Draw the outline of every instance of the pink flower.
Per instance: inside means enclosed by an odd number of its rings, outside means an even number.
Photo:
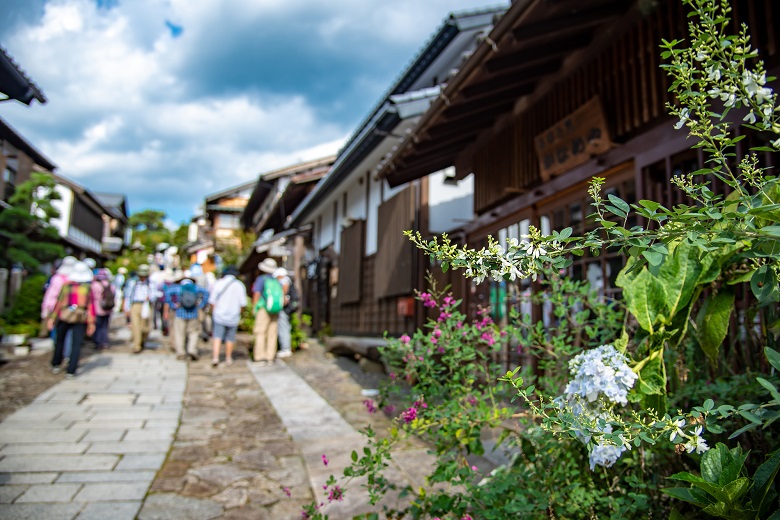
[[[436,337],[432,337],[431,336],[430,341],[433,344],[437,344],[438,342],[438,338]]]
[[[289,488],[288,487],[284,487],[286,488],[283,488],[284,493],[289,497],[291,497],[291,492]]]
[[[400,337],[400,339],[401,343],[405,344],[409,344],[411,338],[406,334],[405,334]]]
[[[487,342],[491,346],[495,343],[495,339],[493,334],[492,331],[486,331],[481,335],[481,339]]]
[[[477,466],[473,466],[471,467],[472,471],[476,471],[474,472],[478,471],[478,470]]]
[[[401,414],[401,416],[405,423],[408,424],[415,420],[417,417],[417,410],[415,407],[411,407],[405,411]]]
[[[395,407],[392,405],[387,405],[386,407],[385,405],[384,411],[389,414],[391,414],[395,411]]]
[[[445,350],[444,347],[440,346],[437,349],[438,352],[443,354],[444,352],[445,354]]]
[[[436,302],[434,298],[429,293],[425,292],[420,294],[420,299],[423,303],[425,307],[432,308],[437,306]]]
[[[363,401],[363,403],[366,407],[369,414],[370,413],[371,414],[376,413],[377,409],[375,406],[374,401],[370,399],[368,399]]]
[[[441,312],[439,317],[438,320],[440,322],[446,321],[448,319],[452,316],[452,314],[447,312]]]
[[[396,378],[396,374],[393,372],[392,371],[389,375],[389,376],[391,380],[395,380]]]
[[[323,463],[326,467],[328,465],[329,461],[326,455],[324,453],[321,457]]]
[[[328,499],[329,503],[335,500],[338,501],[342,501],[343,499],[343,492],[339,486],[334,486],[329,492]]]
[[[458,323],[456,325],[456,329],[462,329],[463,325],[463,323],[462,321],[458,321]]]
[[[435,328],[432,333],[434,337],[438,338],[441,337],[442,333],[442,332],[439,328]]]
[[[446,307],[448,307],[452,306],[455,302],[456,300],[450,295],[449,295],[445,297],[443,301],[443,305]]]
[[[463,520],[473,520],[471,516],[467,514],[460,519]]]

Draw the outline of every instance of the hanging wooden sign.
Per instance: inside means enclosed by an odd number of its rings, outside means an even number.
[[[534,138],[536,152],[539,159],[541,179],[546,181],[609,150],[611,146],[607,123],[598,97],[594,97],[564,119],[549,128]]]

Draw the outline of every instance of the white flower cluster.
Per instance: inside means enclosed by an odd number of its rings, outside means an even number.
[[[606,419],[605,410],[617,404],[627,405],[627,394],[637,380],[637,376],[628,365],[626,357],[611,345],[602,345],[597,348],[581,353],[570,361],[569,368],[573,379],[566,385],[564,398],[568,401],[575,416],[585,424],[591,425],[575,433],[584,444],[591,445],[593,424],[602,423],[597,429],[606,434],[612,433],[612,426],[601,419]],[[611,467],[626,449],[630,449],[630,444],[624,442],[620,445],[598,442],[591,446],[589,461],[591,471],[597,466]]]
[[[703,431],[703,427],[700,425],[695,426],[693,430],[687,435],[682,428],[687,424],[684,418],[673,422],[674,427],[670,436],[670,441],[679,444],[683,444],[684,449],[689,453],[695,452],[700,455],[710,448],[702,436]]]
[[[611,345],[602,345],[597,348],[581,353],[569,362],[570,373],[575,377],[568,384],[565,389],[566,398],[570,400],[575,396],[586,398],[589,403],[593,403],[602,395],[610,401],[623,405],[627,404],[627,393],[632,388],[638,377],[627,364],[627,358]]]

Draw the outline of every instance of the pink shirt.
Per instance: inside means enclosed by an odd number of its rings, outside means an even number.
[[[67,280],[67,276],[60,273],[55,273],[51,278],[47,289],[45,292],[41,309],[41,318],[47,318],[54,308],[56,304],[63,286]]]

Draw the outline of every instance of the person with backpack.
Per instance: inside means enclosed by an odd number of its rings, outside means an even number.
[[[278,267],[277,262],[270,258],[266,258],[257,265],[262,274],[255,281],[252,288],[254,310],[255,314],[253,360],[262,366],[273,363],[276,355],[279,314],[284,306],[284,291],[282,285],[273,275]]]
[[[210,294],[209,303],[212,309],[211,313],[213,321],[212,334],[213,349],[212,366],[218,366],[221,344],[225,343],[225,364],[232,365],[232,354],[242,310],[246,305],[247,296],[245,284],[237,278],[238,272],[234,266],[227,266],[224,271],[222,278],[216,281]]]
[[[95,304],[96,325],[93,339],[96,350],[102,350],[108,348],[109,344],[109,339],[108,334],[110,321],[113,310],[115,306],[115,294],[114,289],[110,281],[110,271],[105,268],[98,268],[91,285],[92,297]]]
[[[86,335],[94,334],[95,328],[95,304],[90,286],[93,276],[90,268],[84,262],[76,262],[72,268],[67,281],[62,287],[54,307],[47,320],[47,328],[52,331],[56,326],[56,341],[51,363],[53,373],[60,373],[64,355],[65,339],[69,331],[72,337],[72,343],[67,370],[67,378],[75,377],[78,366],[81,346]]]
[[[204,309],[208,302],[209,295],[207,290],[197,285],[192,278],[184,276],[166,292],[166,302],[169,308],[169,312],[173,311],[175,317],[173,321],[174,333],[174,344],[178,360],[183,360],[188,358],[195,362],[199,359],[198,350],[198,344],[201,327],[199,312]]]

